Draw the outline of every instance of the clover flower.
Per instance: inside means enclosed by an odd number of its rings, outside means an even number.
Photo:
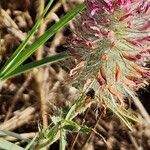
[[[135,95],[136,95],[134,92],[148,84],[150,77],[150,70],[146,65],[149,60],[150,56],[150,0],[85,0],[86,10],[81,13],[78,17],[74,23],[75,25],[75,34],[70,39],[70,53],[77,61],[78,65],[71,71],[71,74],[80,87],[89,79],[97,80],[98,86],[97,91],[97,95],[100,101],[104,102],[112,100],[115,103],[119,104],[124,105],[124,99],[129,96],[128,90]]]

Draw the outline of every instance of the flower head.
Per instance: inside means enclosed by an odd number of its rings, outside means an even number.
[[[135,94],[135,91],[147,85],[150,78],[150,71],[145,65],[148,60],[149,62],[150,54],[150,0],[85,0],[86,10],[76,19],[75,24],[75,29],[76,31],[74,35],[71,39],[70,45],[71,49],[70,52],[75,57],[74,53],[78,54],[78,63],[84,62],[84,68],[82,65],[82,71],[79,73],[81,74],[77,79],[78,83],[82,84],[88,79],[95,79],[99,86],[97,89],[100,100],[104,101],[109,99],[117,103],[124,104],[124,98],[128,96],[127,88],[129,90]]]

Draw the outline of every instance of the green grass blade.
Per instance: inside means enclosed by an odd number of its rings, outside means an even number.
[[[25,148],[24,150],[29,150],[33,145],[34,144],[37,137],[37,134],[31,141],[30,143],[29,141],[29,143]]]
[[[60,132],[60,137],[59,150],[65,150],[66,144],[66,134],[64,129],[61,129]]]
[[[6,80],[7,79],[18,75],[25,72],[29,71],[34,68],[38,68],[45,65],[55,63],[53,62],[57,62],[61,60],[65,60],[64,59],[69,57],[70,56],[66,54],[68,53],[63,53],[65,52],[61,53],[60,53],[53,56],[47,57],[37,61],[33,62],[20,66],[9,74],[3,77],[2,80]]]
[[[115,114],[116,114],[116,117],[117,115],[119,119],[122,120],[129,129],[132,130],[132,128],[131,124],[126,117],[122,114],[121,115],[119,111],[118,113],[118,108],[116,105],[115,107],[111,105],[107,104],[109,105],[107,105],[110,110]]]
[[[10,63],[14,61],[16,57],[18,57],[23,50],[26,46],[31,38],[37,30],[40,25],[42,21],[42,20],[52,4],[54,0],[50,0],[45,9],[42,15],[40,16],[31,30],[31,32],[30,30],[26,38],[19,46],[8,61],[6,63],[0,72],[0,76],[4,74],[6,71],[7,73],[7,68],[10,68],[8,67],[12,64]]]
[[[80,125],[79,125],[75,122],[71,120],[65,120],[63,128],[66,130],[71,131],[76,131],[76,132],[80,130],[81,129]]]
[[[72,105],[67,114],[65,118],[65,120],[69,120],[72,115],[73,114],[74,114],[76,107],[77,106],[76,103]]]
[[[26,142],[30,142],[30,139],[25,138],[23,137],[19,134],[9,131],[4,130],[0,130],[0,137],[11,136],[11,137],[15,137],[17,139],[22,140]]]
[[[11,62],[7,68],[7,65],[5,70],[5,67],[2,75],[4,75],[5,72],[5,76],[9,74],[13,71],[21,64],[32,54],[36,51],[36,49],[42,45],[43,44],[59,30],[64,26],[79,12],[85,8],[84,4],[79,4],[77,7],[70,11],[64,16],[60,19],[60,21],[56,23],[49,29],[40,37],[31,45],[27,47],[12,61]],[[2,79],[2,76],[1,77]]]
[[[5,150],[23,150],[25,149],[17,145],[7,141],[3,139],[0,139],[0,149]]]

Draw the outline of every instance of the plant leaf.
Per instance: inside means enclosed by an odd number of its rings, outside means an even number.
[[[15,137],[17,139],[22,140],[26,142],[30,142],[30,139],[25,138],[21,136],[19,136],[21,135],[10,131],[0,130],[0,137],[7,136]]]
[[[5,74],[5,73],[8,69],[11,64],[20,54],[29,42],[29,41],[33,35],[34,35],[41,23],[43,18],[44,18],[45,15],[48,11],[54,0],[50,0],[45,9],[42,15],[40,16],[31,30],[31,32],[30,30],[26,38],[19,46],[13,54],[8,60],[2,69],[0,73],[0,76],[4,74]]]
[[[20,74],[31,70],[31,69],[38,68],[45,65],[51,64],[58,61],[62,60],[68,57],[70,57],[65,53],[60,53],[53,56],[47,57],[40,60],[36,61],[20,66],[13,71],[9,74],[8,74],[2,78],[2,80],[6,80],[7,79],[15,76]]]
[[[59,150],[65,150],[66,144],[66,133],[64,129],[61,129],[60,132],[60,137]]]
[[[80,124],[79,126],[76,122],[69,120],[65,120],[63,128],[70,131],[79,131],[81,129]]]
[[[81,126],[80,132],[87,133],[89,133],[92,129],[88,127],[85,126]]]
[[[25,149],[17,145],[7,141],[3,139],[0,139],[0,148],[2,148],[4,150],[23,150]]]
[[[60,21],[56,23],[51,27],[41,36],[33,43],[29,46],[28,46],[18,55],[9,63],[5,67],[1,72],[0,77],[2,79],[4,75],[6,76],[12,72],[13,71],[29,57],[35,52],[37,48],[43,44],[59,30],[67,24],[77,13],[84,9],[84,4],[79,4],[77,7],[70,11],[64,16],[60,19]]]
[[[37,137],[37,134],[28,144],[25,148],[24,150],[29,150],[31,146],[33,146],[34,143]]]
[[[65,118],[65,120],[69,120],[69,118],[73,115],[76,108],[76,103],[72,105],[67,114]]]

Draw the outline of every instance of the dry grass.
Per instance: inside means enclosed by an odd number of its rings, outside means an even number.
[[[50,116],[55,113],[57,109],[70,103],[72,95],[75,95],[76,90],[67,84],[67,74],[58,64],[37,70],[36,69],[31,72],[12,79],[5,82],[0,89],[0,129],[5,129],[17,132],[26,137],[32,138],[38,131],[38,126],[39,122],[46,129],[51,120],[50,121]],[[149,121],[149,115],[141,104],[136,104],[145,118],[140,120],[141,124],[134,124],[134,128],[133,131],[129,131],[121,122],[108,111],[107,110],[108,115],[103,114],[104,111],[98,109],[94,106],[88,109],[84,115],[82,114],[75,118],[81,124],[89,126],[93,128],[93,132],[88,134],[75,133],[68,135],[68,150],[93,150],[110,149],[114,150],[118,149],[123,150],[135,150],[140,148],[145,150],[150,148],[150,128],[145,120]],[[2,8],[0,8],[0,26],[1,34],[0,65],[1,67],[22,40],[23,41],[27,33],[31,28],[35,21],[35,18],[39,16],[43,11],[45,4],[43,0],[39,0],[35,3],[34,1],[25,0],[22,2],[18,0],[7,0],[9,1],[1,0]],[[50,12],[48,13],[35,37],[31,41],[42,35],[49,26],[54,22],[58,21],[62,14],[71,9],[73,5],[82,1],[74,0],[69,2],[64,0],[56,1]],[[41,47],[37,52],[37,53],[28,60],[29,62],[35,59],[38,60],[50,54],[51,55],[55,54],[57,50],[61,51],[62,46],[65,42],[64,37],[69,28],[74,29],[73,23],[70,23],[68,27],[60,31],[50,40],[45,45],[49,48]],[[17,140],[6,136],[6,139],[16,142]],[[21,5],[24,1],[24,6]]]

